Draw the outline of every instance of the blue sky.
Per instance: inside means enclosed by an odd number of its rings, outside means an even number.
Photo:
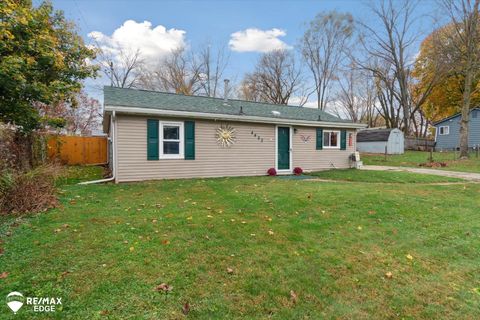
[[[135,20],[138,24],[148,20],[154,28],[160,25],[168,29],[184,30],[183,39],[186,44],[194,48],[207,42],[215,44],[228,46],[232,33],[254,28],[264,31],[271,30],[275,28],[283,31],[286,35],[277,37],[280,41],[289,46],[294,46],[303,33],[305,23],[313,18],[318,12],[334,10],[352,13],[356,19],[368,21],[370,14],[367,1],[351,0],[269,1],[265,0],[253,1],[152,1],[137,1],[69,0],[53,0],[54,8],[63,10],[68,18],[76,22],[82,35],[87,43],[92,43],[92,39],[87,36],[92,31],[100,32],[106,36],[110,36],[128,20]],[[230,50],[229,65],[225,76],[239,81],[245,72],[251,71],[257,59],[261,52],[239,52]],[[435,2],[428,0],[423,0],[418,7],[419,14],[429,14]],[[419,29],[429,30],[429,26],[422,25],[422,21],[417,21]],[[98,93],[91,93],[98,97]],[[38,4],[39,0],[33,1]]]

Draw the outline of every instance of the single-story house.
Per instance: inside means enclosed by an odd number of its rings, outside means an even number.
[[[445,150],[453,150],[459,148],[460,134],[460,128],[461,112],[434,123],[435,129],[435,133],[436,149],[440,151]],[[469,133],[468,142],[469,148],[480,147],[480,108],[474,108],[470,111],[469,128]]]
[[[396,128],[370,128],[359,131],[357,135],[357,151],[361,152],[370,153],[380,153],[384,154],[386,149],[387,154],[403,154],[405,141],[403,132]]]
[[[266,175],[268,168],[275,168],[278,173],[291,173],[295,167],[301,167],[305,172],[333,168],[348,168],[351,164],[351,155],[355,152],[356,130],[365,126],[338,118],[318,109],[262,103],[238,100],[185,95],[152,91],[111,87],[104,87],[104,130],[109,136],[111,143],[111,168],[116,182],[179,178],[232,176]]]

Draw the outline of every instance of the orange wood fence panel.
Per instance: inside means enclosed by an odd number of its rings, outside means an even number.
[[[49,139],[48,144],[48,154],[51,159],[55,158],[60,159],[63,163],[71,165],[84,164],[103,164],[107,163],[107,137],[92,137],[70,136],[56,136]]]

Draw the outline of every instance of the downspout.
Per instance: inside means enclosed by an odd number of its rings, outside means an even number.
[[[115,136],[116,132],[115,131],[116,115],[115,111],[112,111],[111,122],[110,127],[111,125],[111,134],[112,132],[110,139],[111,139],[112,151],[112,176],[108,178],[97,180],[88,181],[77,183],[80,185],[86,185],[113,181],[115,180],[116,172],[116,167]]]

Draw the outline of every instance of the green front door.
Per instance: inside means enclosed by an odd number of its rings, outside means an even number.
[[[278,154],[277,157],[278,161],[277,166],[278,170],[290,170],[290,127],[278,127],[278,133],[277,150]]]

